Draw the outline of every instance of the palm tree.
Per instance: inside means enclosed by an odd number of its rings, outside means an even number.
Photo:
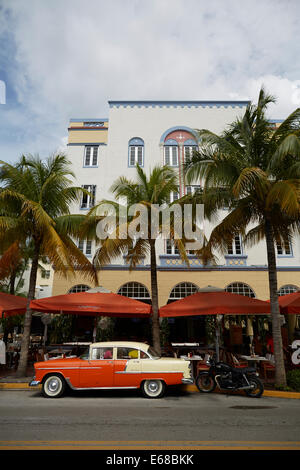
[[[83,236],[87,238],[95,235],[95,215],[104,210],[109,206],[117,216],[115,228],[108,238],[103,237],[100,241],[100,246],[94,258],[94,264],[98,267],[108,264],[115,258],[125,254],[131,270],[147,255],[150,255],[152,311],[152,334],[153,344],[157,352],[161,351],[158,309],[158,294],[156,248],[156,240],[164,234],[170,238],[178,249],[182,259],[188,264],[188,261],[184,245],[184,238],[177,238],[176,227],[174,220],[174,213],[169,210],[172,205],[170,201],[170,193],[178,191],[178,183],[177,176],[173,169],[166,166],[162,167],[157,166],[153,169],[148,177],[140,166],[136,165],[136,182],[121,176],[112,186],[111,190],[115,197],[115,201],[103,200],[89,212],[90,221],[86,220],[84,224]],[[147,221],[147,228],[145,233],[134,239],[127,233],[131,223],[136,222],[139,226],[139,214],[130,215],[130,210],[134,205],[138,205],[145,210]],[[153,214],[158,216],[158,223],[156,233],[151,232]],[[118,202],[116,200],[123,201],[125,197],[126,201],[125,206]],[[120,215],[126,213],[125,221]],[[167,212],[170,216],[163,219]],[[170,231],[166,228],[168,224]]]
[[[73,274],[79,267],[86,276],[95,277],[95,273],[92,265],[78,248],[71,238],[78,236],[78,229],[85,216],[70,215],[69,208],[70,204],[78,200],[84,189],[77,187],[71,186],[73,174],[70,170],[70,163],[63,154],[58,154],[43,161],[38,157],[21,157],[20,161],[14,165],[1,161],[0,178],[1,183],[0,198],[0,248],[7,247],[3,253],[5,257],[13,245],[22,258],[22,247],[31,245],[32,249],[27,308],[24,320],[24,331],[22,341],[20,358],[17,375],[22,376],[26,374],[30,336],[32,314],[29,305],[35,294],[37,273],[40,256],[46,256],[56,269],[66,275]]]
[[[185,169],[187,181],[201,178],[204,186],[203,196],[197,198],[205,205],[205,216],[210,219],[221,208],[228,207],[229,213],[212,231],[205,253],[206,257],[217,249],[225,252],[234,235],[239,233],[245,236],[245,243],[251,246],[265,238],[267,251],[269,285],[276,374],[276,385],[286,384],[286,379],[283,354],[277,282],[275,243],[284,244],[299,232],[300,198],[300,108],[296,109],[277,129],[272,128],[266,116],[266,109],[269,104],[275,102],[275,98],[267,94],[262,87],[260,91],[257,105],[249,104],[243,117],[237,119],[219,136],[208,130],[199,130],[199,136],[202,140],[202,145],[187,164]],[[254,224],[253,228],[249,229],[250,224]]]

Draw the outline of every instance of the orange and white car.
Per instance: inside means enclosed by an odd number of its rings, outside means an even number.
[[[34,386],[42,384],[42,391],[44,396],[50,398],[59,398],[64,392],[67,385],[74,390],[101,389],[121,389],[140,388],[146,398],[158,398],[163,396],[167,385],[172,385],[193,383],[191,362],[183,359],[164,357],[159,356],[152,347],[145,343],[116,341],[114,342],[103,342],[90,344],[88,352],[79,357],[60,358],[34,363],[35,376],[29,385]]]

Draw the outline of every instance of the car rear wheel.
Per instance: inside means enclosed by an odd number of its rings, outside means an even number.
[[[159,380],[147,380],[142,383],[141,387],[143,395],[148,398],[159,398],[163,396],[165,392],[165,384],[163,381]]]
[[[63,378],[61,376],[57,375],[49,375],[45,380],[43,384],[42,391],[44,396],[48,398],[58,398],[62,396],[65,390],[65,382]]]

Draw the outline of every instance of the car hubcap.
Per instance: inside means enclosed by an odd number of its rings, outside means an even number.
[[[149,392],[153,394],[154,393],[158,392],[159,388],[159,384],[156,382],[150,382],[148,386],[148,388]]]
[[[57,391],[59,388],[59,383],[57,379],[52,379],[48,385],[48,387],[49,391],[53,393]]]

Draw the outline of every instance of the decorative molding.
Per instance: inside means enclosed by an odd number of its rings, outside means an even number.
[[[226,265],[229,266],[246,266],[247,264],[247,260],[248,256],[246,255],[225,255]]]
[[[108,118],[79,118],[73,119],[73,118],[68,121],[70,122],[108,122]]]
[[[143,108],[141,107],[149,108],[153,108],[157,107],[162,108],[185,108],[183,107],[192,108],[218,108],[222,107],[227,108],[242,108],[247,106],[251,101],[108,101],[109,107],[112,108]]]
[[[193,135],[197,142],[199,140],[197,134],[195,130],[185,126],[176,126],[166,130],[162,135],[160,139],[160,144],[164,144],[165,142],[165,138],[170,134],[173,132],[178,131],[185,131]]]
[[[92,142],[90,143],[84,142],[80,143],[68,143],[67,146],[101,146],[99,145],[107,146],[107,143],[99,142]]]

